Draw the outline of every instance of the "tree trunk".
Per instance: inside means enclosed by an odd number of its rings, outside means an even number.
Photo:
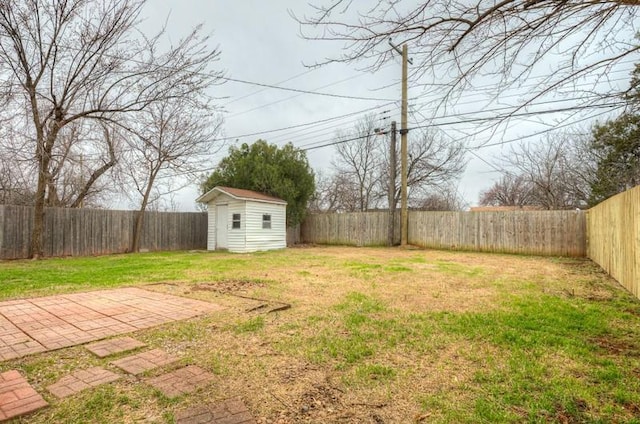
[[[130,252],[134,253],[139,251],[139,246],[142,228],[144,220],[144,216],[146,207],[146,204],[143,200],[143,204],[136,214],[136,218],[133,236]]]
[[[94,172],[92,174],[87,182],[83,187],[81,191],[73,202],[70,207],[73,208],[77,208],[82,207],[83,202],[92,186],[102,175],[116,164],[116,160],[112,158],[112,160],[104,165]]]
[[[53,149],[53,141],[57,136],[57,131],[52,131],[44,142],[39,142],[36,155],[38,162],[38,177],[37,188],[35,196],[34,219],[31,237],[30,253],[30,257],[34,259],[40,259],[43,254],[44,209],[45,205],[47,188],[50,181],[49,168],[51,153]]]
[[[82,207],[84,200],[93,184],[104,174],[118,162],[115,151],[111,135],[106,127],[103,127],[104,136],[108,146],[109,152],[109,161],[107,162],[101,167],[94,171],[70,207],[75,208]]]
[[[43,240],[44,215],[45,193],[45,189],[47,185],[45,173],[43,169],[39,169],[36,196],[35,200],[34,217],[31,238],[30,252],[30,257],[37,260],[41,258],[43,251]],[[39,168],[43,168],[41,164]]]
[[[142,229],[144,221],[144,216],[148,202],[155,178],[159,169],[157,169],[152,171],[152,174],[145,190],[142,201],[141,206],[137,213],[136,218],[132,243],[131,248],[131,253],[139,252],[139,247]]]

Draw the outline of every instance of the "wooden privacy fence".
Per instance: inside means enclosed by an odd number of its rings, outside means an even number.
[[[640,261],[638,257],[640,253],[640,186],[639,186],[612,197],[590,209],[587,218],[588,240],[588,256],[628,290],[633,293],[636,297],[640,297]]]
[[[441,212],[409,211],[408,243],[425,247],[479,251],[580,257],[586,255],[586,221],[584,212],[574,211],[519,211],[497,212]],[[386,245],[388,236],[388,212],[359,212],[354,213],[312,214],[302,223],[301,238],[303,242],[325,244],[341,244],[363,246]],[[399,214],[396,214],[395,239],[399,243]]]
[[[309,214],[301,225],[301,241],[307,243],[330,244],[361,246],[380,246],[387,245],[389,225],[389,212],[371,212],[335,213]],[[395,215],[395,237],[399,242],[400,236],[400,214]]]
[[[582,257],[586,255],[586,226],[585,213],[580,211],[512,211],[484,212],[413,212],[409,213],[408,243],[425,247],[489,252]]]
[[[133,235],[136,211],[125,211],[57,208],[45,208],[43,247],[45,256],[84,256],[126,252],[130,247]],[[207,225],[207,213],[145,212],[140,248],[147,250],[177,250],[206,249]],[[33,207],[0,205],[0,259],[28,258],[34,212]]]
[[[301,237],[300,224],[295,225],[297,226],[291,227],[287,227],[286,232],[286,242],[287,246],[291,246],[302,243],[301,242]]]

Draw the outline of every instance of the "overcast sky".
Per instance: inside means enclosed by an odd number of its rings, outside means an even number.
[[[260,138],[280,145],[290,141],[301,149],[329,143],[337,129],[347,129],[366,113],[377,113],[400,122],[400,59],[388,63],[375,73],[359,71],[357,65],[333,64],[314,69],[304,67],[340,53],[341,44],[303,40],[299,35],[298,23],[289,15],[289,9],[299,15],[312,12],[305,2],[290,0],[267,1],[261,0],[214,1],[200,0],[151,0],[146,9],[144,27],[146,31],[158,30],[166,20],[168,37],[177,40],[197,24],[202,23],[206,32],[212,34],[211,47],[219,46],[222,55],[215,66],[231,78],[298,89],[343,95],[381,99],[377,100],[354,100],[302,94],[232,82],[217,86],[213,92],[224,109],[223,135],[229,143],[250,143]],[[490,110],[516,105],[528,87],[524,87],[501,93],[496,99],[476,91],[465,93],[452,108],[439,111],[435,120],[432,106],[427,100],[437,98],[437,93],[425,93],[425,86],[412,85],[409,90],[410,106],[409,126],[438,122],[437,130],[445,137],[464,138],[469,148],[467,169],[459,184],[459,190],[469,204],[476,205],[480,191],[491,186],[499,175],[492,166],[497,157],[508,152],[515,139],[533,143],[540,138],[533,135],[555,126],[576,122],[586,128],[596,114],[601,121],[607,116],[602,109],[569,114],[547,114],[511,120],[494,131],[485,131],[472,137],[465,136],[478,130],[475,123],[447,124],[491,115]],[[309,163],[316,170],[329,170],[333,147],[308,150]],[[194,210],[197,187],[192,185],[176,193],[175,199],[179,210]],[[542,100],[554,102],[540,105],[529,110],[542,110],[575,105],[581,100],[565,93]],[[628,84],[632,63],[613,69],[608,82],[623,87]],[[271,131],[321,120],[327,122],[281,131]],[[226,152],[226,147],[209,165],[212,169]],[[551,62],[541,73],[552,72],[553,66]],[[491,85],[491,77],[477,85]],[[492,147],[476,148],[486,143],[499,145]],[[380,136],[380,143],[387,142]]]

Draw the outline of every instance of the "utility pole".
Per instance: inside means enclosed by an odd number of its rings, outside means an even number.
[[[401,127],[400,131],[401,137],[401,246],[406,246],[408,243],[408,215],[407,192],[408,154],[407,139],[408,129],[407,125],[408,103],[407,87],[408,81],[408,64],[412,64],[412,60],[408,58],[408,46],[404,43],[401,50],[391,42],[390,38],[389,43],[402,57],[402,92],[401,115]]]
[[[396,165],[397,161],[396,146],[397,145],[396,138],[396,121],[392,121],[391,124],[390,150],[389,171],[388,205],[389,213],[389,227],[388,242],[389,246],[393,246],[395,239],[395,202],[396,180]]]
[[[408,131],[407,124],[408,102],[407,96],[408,62],[408,49],[406,43],[402,45],[402,93],[401,116],[401,128],[400,132],[401,136],[401,246],[406,246],[408,243],[408,216],[407,193],[407,175],[408,169],[407,158],[408,154],[407,137]]]

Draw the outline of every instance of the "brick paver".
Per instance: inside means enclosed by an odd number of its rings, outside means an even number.
[[[184,394],[193,392],[209,384],[213,379],[213,375],[205,370],[197,366],[191,365],[160,376],[148,379],[147,383],[160,391],[167,397],[172,398]]]
[[[6,360],[20,357],[29,354],[47,351],[45,347],[30,337],[4,317],[0,315],[0,360]]]
[[[6,420],[33,412],[48,405],[19,372],[15,370],[11,370],[0,374],[0,421]]]
[[[153,350],[142,352],[141,353],[125,357],[112,362],[112,364],[131,374],[136,375],[174,362],[179,359],[159,349],[153,349]]]
[[[86,345],[85,348],[97,356],[103,358],[118,353],[120,353],[146,346],[144,343],[130,337],[119,337]]]
[[[20,357],[29,354],[47,351],[46,348],[25,333],[7,319],[0,315],[0,360],[6,360]]]
[[[243,402],[239,399],[230,399],[221,403],[207,406],[200,406],[191,408],[178,412],[175,417],[177,424],[255,424],[256,422]]]
[[[62,398],[66,397],[96,386],[112,382],[120,378],[119,375],[100,367],[93,367],[86,369],[77,371],[69,375],[62,378],[57,382],[47,387],[47,390],[57,397]]]
[[[138,330],[177,320],[186,319],[221,309],[217,304],[135,288],[106,290],[0,302],[0,361],[21,357],[30,354],[76,345]]]

